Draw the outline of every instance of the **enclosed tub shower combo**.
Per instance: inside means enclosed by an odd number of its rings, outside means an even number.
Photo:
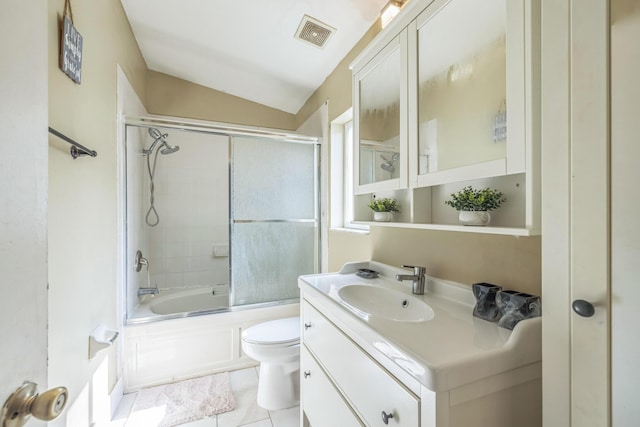
[[[242,331],[263,322],[299,316],[298,276],[319,271],[319,144],[317,138],[248,128],[155,117],[127,117],[125,121],[126,193],[126,265],[124,349],[125,390],[130,391],[152,385],[257,364],[242,351]],[[271,334],[254,335],[252,347],[271,343]]]

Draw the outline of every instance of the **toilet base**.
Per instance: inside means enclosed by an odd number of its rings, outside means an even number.
[[[300,388],[299,367],[299,360],[283,364],[278,364],[262,362],[260,366],[260,371],[258,385],[257,402],[260,407],[269,410],[276,410],[283,409],[299,405]]]

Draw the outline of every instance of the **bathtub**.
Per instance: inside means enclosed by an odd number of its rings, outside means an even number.
[[[212,310],[229,307],[229,298],[228,294],[216,293],[212,292],[211,287],[186,290],[163,295],[150,299],[149,304],[150,311],[155,314],[164,315]]]
[[[261,322],[300,315],[299,304],[297,300],[243,307],[228,307],[228,295],[217,293],[212,295],[212,287],[187,290],[160,291],[159,296],[145,297],[135,312],[131,314],[123,330],[124,376],[125,393],[136,391],[141,388],[178,381],[183,379],[254,366],[258,363],[244,355],[241,348],[241,334],[244,329]],[[202,305],[203,300],[210,304]]]
[[[191,288],[160,289],[159,294],[155,296],[151,295],[143,296],[140,300],[140,304],[128,315],[127,324],[133,324],[206,314],[227,310],[229,306],[229,298],[227,290],[225,286]]]

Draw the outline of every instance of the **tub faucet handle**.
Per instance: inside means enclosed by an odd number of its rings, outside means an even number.
[[[147,270],[149,269],[149,263],[147,259],[142,256],[142,253],[139,249],[136,253],[134,261],[134,266],[136,270],[136,272],[140,272],[142,268],[143,265],[146,266]]]

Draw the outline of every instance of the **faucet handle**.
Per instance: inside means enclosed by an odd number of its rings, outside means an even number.
[[[426,271],[426,267],[420,266],[403,265],[405,264],[401,265],[404,268],[413,268],[414,272],[414,275],[419,276],[425,275]]]

